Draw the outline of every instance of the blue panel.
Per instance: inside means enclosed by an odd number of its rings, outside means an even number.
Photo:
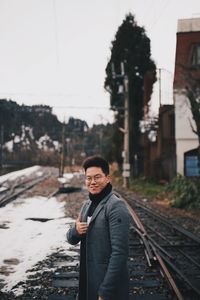
[[[186,173],[185,175],[190,177],[193,176],[200,176],[200,168],[198,166],[198,161],[197,156],[186,156],[185,161],[185,173]]]

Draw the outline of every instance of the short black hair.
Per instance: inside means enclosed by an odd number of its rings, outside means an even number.
[[[109,165],[107,161],[102,157],[101,156],[93,155],[95,156],[91,156],[85,159],[85,161],[83,163],[83,167],[86,173],[86,170],[90,167],[97,167],[101,168],[104,174],[107,175],[109,174]]]

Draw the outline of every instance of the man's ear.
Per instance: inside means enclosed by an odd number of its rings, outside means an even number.
[[[109,173],[107,176],[108,182],[112,181],[111,180],[111,175]]]

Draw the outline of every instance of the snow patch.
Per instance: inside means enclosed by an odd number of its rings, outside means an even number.
[[[0,209],[0,218],[2,223],[8,223],[9,227],[6,229],[0,229],[0,238],[1,242],[0,253],[0,268],[5,268],[8,272],[7,276],[2,274],[0,275],[0,279],[4,279],[5,285],[2,291],[10,291],[18,282],[26,279],[28,274],[26,272],[27,270],[32,268],[37,262],[46,258],[46,256],[56,251],[60,248],[64,249],[68,255],[73,255],[73,252],[67,251],[71,246],[66,241],[66,233],[69,227],[69,224],[74,220],[64,217],[64,203],[56,201],[56,198],[34,197],[33,198],[21,199],[20,198]],[[46,222],[40,222],[29,220],[25,220],[28,218],[46,218],[53,219]],[[33,166],[32,170],[37,170],[37,168]]]
[[[41,168],[40,166],[34,166],[26,168],[25,169],[13,172],[0,176],[0,184],[6,181],[10,181],[14,180],[23,176],[28,176],[36,172],[38,172],[42,169]]]

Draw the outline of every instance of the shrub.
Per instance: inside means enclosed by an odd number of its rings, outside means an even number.
[[[168,185],[166,189],[166,191],[170,193],[170,197],[172,200],[172,206],[179,208],[184,208],[193,209],[200,208],[200,179],[198,178],[187,178],[180,175],[179,175],[173,179]]]
[[[141,195],[149,198],[153,198],[158,196],[162,193],[164,189],[164,185],[159,184],[150,179],[149,179],[145,177],[140,177],[136,178],[131,178],[130,181],[130,190],[132,190]]]

